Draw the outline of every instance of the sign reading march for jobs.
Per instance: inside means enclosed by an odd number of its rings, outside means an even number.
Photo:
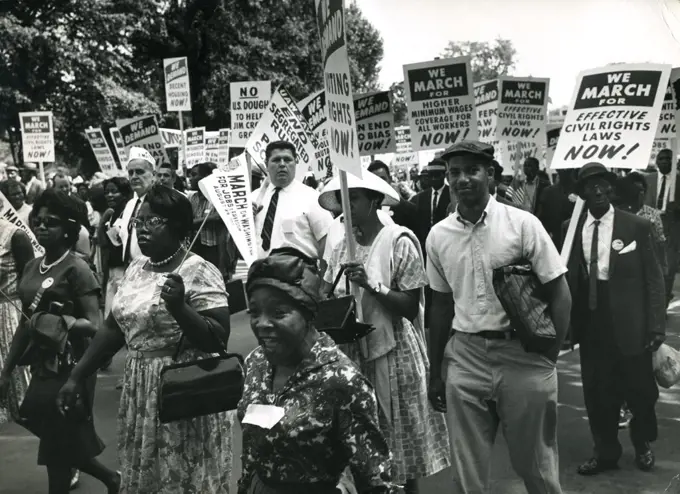
[[[596,161],[613,168],[646,168],[656,132],[671,70],[670,65],[650,64],[620,64],[581,72],[574,95],[562,129],[552,163],[552,169],[578,168],[591,161]]]
[[[22,137],[22,144],[24,161],[35,162],[55,162],[55,157],[53,127],[52,112],[32,112],[28,113],[19,113]]]
[[[321,38],[321,52],[324,71],[326,106],[329,133],[330,155],[333,166],[361,178],[362,172],[358,143],[348,55],[345,32],[345,20],[343,4],[343,0],[315,0],[317,20]]]
[[[176,58],[164,59],[164,69],[167,111],[191,111],[191,98],[187,57]]]
[[[413,147],[415,151],[446,148],[458,141],[477,139],[477,123],[469,56],[458,58],[431,61],[404,66],[406,97],[408,107]]]

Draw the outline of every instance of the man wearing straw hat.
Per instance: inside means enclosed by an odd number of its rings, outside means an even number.
[[[498,430],[502,427],[514,470],[522,479],[529,494],[561,494],[556,433],[557,425],[557,372],[555,362],[563,339],[568,329],[571,300],[565,277],[566,268],[548,234],[535,216],[518,208],[501,204],[489,194],[489,181],[493,174],[493,146],[476,141],[462,141],[451,146],[441,157],[447,162],[447,174],[452,193],[459,199],[456,212],[434,226],[427,239],[427,274],[433,294],[430,323],[430,345],[431,379],[429,397],[435,409],[446,412],[456,482],[460,492],[488,493],[491,453]],[[555,345],[545,355],[524,350],[494,290],[492,277],[494,269],[527,261],[545,289],[550,314],[557,336]]]
[[[594,444],[594,456],[578,468],[578,474],[589,476],[617,468],[622,451],[618,438],[619,411],[624,401],[633,415],[630,425],[631,438],[636,452],[635,460],[639,470],[648,471],[654,467],[655,459],[650,446],[657,436],[655,405],[659,395],[652,364],[652,356],[665,339],[665,299],[663,275],[652,238],[650,221],[612,207],[609,196],[616,176],[600,163],[592,162],[584,165],[578,173],[576,191],[585,201],[585,211],[577,223],[568,264],[568,281],[574,300],[571,315],[572,343],[580,343],[581,371],[585,403]]]

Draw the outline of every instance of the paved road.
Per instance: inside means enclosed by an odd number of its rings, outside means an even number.
[[[560,397],[559,438],[563,489],[566,494],[580,493],[599,494],[663,494],[676,474],[680,474],[680,387],[662,391],[657,409],[659,417],[659,438],[654,447],[657,458],[657,469],[651,473],[642,473],[634,468],[632,447],[626,433],[622,432],[622,440],[625,451],[621,464],[621,471],[587,479],[574,474],[578,464],[590,456],[591,446],[581,389],[578,350],[563,356],[559,364],[559,389]],[[44,468],[36,466],[37,440],[19,427],[11,425],[0,426],[0,494],[37,494],[46,492],[46,474]],[[114,467],[117,463],[115,448],[115,424],[119,392],[114,389],[122,369],[123,355],[117,355],[111,370],[100,375],[96,400],[97,430],[109,446],[99,458],[106,464]],[[522,494],[526,492],[512,471],[502,440],[501,437],[494,451],[493,476],[494,481],[493,494]],[[231,350],[246,353],[255,345],[247,323],[246,315],[242,313],[232,317]],[[445,471],[421,483],[423,494],[450,493],[450,471]],[[680,349],[680,300],[671,307],[668,343]],[[80,487],[74,493],[95,494],[104,492],[103,486],[83,475]],[[235,476],[239,473],[240,434],[235,435]],[[666,492],[680,493],[680,481]]]

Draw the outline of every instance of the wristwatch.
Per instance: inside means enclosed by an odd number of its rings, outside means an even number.
[[[390,289],[381,283],[379,283],[373,288],[373,292],[377,294],[387,295],[390,291]]]

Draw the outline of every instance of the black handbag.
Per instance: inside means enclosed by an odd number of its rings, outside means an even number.
[[[543,354],[554,348],[557,342],[556,331],[549,311],[549,307],[544,287],[529,265],[521,264],[502,267],[493,270],[493,286],[496,294],[508,317],[517,336],[525,351]]]
[[[165,423],[219,413],[236,409],[243,393],[245,378],[245,365],[243,357],[238,354],[226,352],[221,342],[218,349],[219,356],[181,363],[176,363],[164,366],[160,374],[159,397],[159,418],[161,423]],[[185,341],[183,334],[178,344],[173,360],[176,362]]]
[[[371,325],[357,321],[356,299],[351,294],[336,298],[332,298],[335,290],[344,272],[344,268],[342,268],[337,275],[326,299],[319,302],[319,309],[314,322],[316,329],[327,334],[333,339],[336,344],[344,344],[354,342],[370,333],[374,329]],[[346,277],[346,294],[350,293],[349,281]]]

